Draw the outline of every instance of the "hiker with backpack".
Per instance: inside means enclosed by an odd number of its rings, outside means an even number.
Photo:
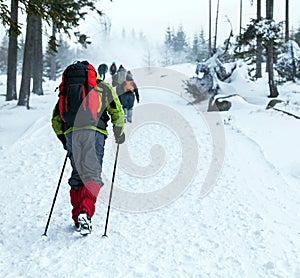
[[[116,91],[119,97],[123,92],[122,89],[122,85],[123,83],[126,79],[126,74],[127,72],[123,65],[121,64],[118,69],[115,75],[115,78],[113,78],[112,86],[115,87],[116,87]]]
[[[70,199],[72,207],[72,218],[75,225],[75,229],[83,235],[91,234],[92,228],[91,219],[95,212],[95,204],[100,190],[103,185],[101,176],[105,142],[108,135],[107,129],[108,121],[112,121],[114,136],[117,144],[121,144],[125,142],[124,123],[124,113],[118,98],[113,88],[98,77],[94,67],[86,61],[76,62],[65,69],[59,89],[59,99],[53,111],[52,120],[52,126],[56,134],[62,143],[64,148],[68,153],[72,168],[72,172],[68,182],[70,186]]]
[[[134,81],[132,73],[129,70],[126,75],[125,81],[120,85],[120,88],[121,94],[119,94],[119,98],[122,105],[122,107],[124,111],[124,121],[127,122],[132,123],[132,119],[133,109],[135,98],[139,104],[140,99],[139,98],[139,94],[137,86],[135,82]]]

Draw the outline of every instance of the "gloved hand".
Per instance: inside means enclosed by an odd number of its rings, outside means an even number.
[[[125,133],[123,132],[117,139],[116,137],[116,142],[117,144],[121,144],[125,142]]]
[[[121,144],[125,142],[125,134],[123,130],[122,129],[124,128],[117,126],[116,125],[113,129],[115,140],[115,141],[117,144]]]
[[[58,135],[57,136],[59,140],[60,140],[63,145],[63,147],[66,151],[67,150],[66,143],[66,138],[64,134],[60,134]]]

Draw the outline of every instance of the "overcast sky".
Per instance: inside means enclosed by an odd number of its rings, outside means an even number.
[[[113,31],[120,30],[124,27],[129,31],[134,28],[136,33],[143,32],[149,39],[162,41],[164,39],[164,35],[167,25],[176,29],[181,24],[191,39],[193,34],[203,29],[207,37],[208,34],[208,8],[209,0],[187,0],[183,1],[173,0],[114,0],[111,2],[108,0],[101,0],[100,6],[111,19],[112,23]],[[230,29],[230,25],[226,19],[226,15],[233,25],[234,35],[238,35],[239,29],[240,0],[220,0],[219,24],[218,35],[222,41],[229,35]],[[252,7],[249,0],[243,0],[243,23],[244,27],[249,23],[249,18],[256,18],[256,0],[253,0],[254,4]],[[300,26],[300,18],[299,14],[300,6],[300,0],[290,0],[290,27],[295,26]],[[282,21],[285,17],[285,0],[274,0],[275,9],[274,10],[274,16],[277,21]],[[217,0],[211,0],[212,4],[212,12],[213,30],[215,21],[216,13]],[[262,16],[265,16],[265,1],[263,0],[262,3],[263,12]]]

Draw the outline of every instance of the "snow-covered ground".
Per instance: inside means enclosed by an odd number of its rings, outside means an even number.
[[[254,83],[248,80],[242,65],[235,73],[231,83],[220,83],[224,94],[239,94],[243,97],[232,97],[232,109],[226,113],[205,112],[206,105],[194,106],[188,105],[183,93],[177,93],[162,84],[155,86],[159,80],[177,71],[192,77],[196,66],[189,64],[163,69],[167,73],[154,76],[152,87],[136,78],[136,83],[140,84],[141,103],[135,106],[133,125],[126,125],[127,143],[121,146],[107,236],[103,238],[109,190],[116,146],[110,136],[106,143],[103,174],[106,184],[100,193],[93,222],[93,234],[82,238],[72,227],[68,180],[71,169],[68,163],[61,185],[48,231],[48,237],[42,237],[66,152],[51,129],[51,113],[58,96],[53,91],[58,84],[49,82],[44,83],[45,96],[31,96],[31,110],[16,106],[16,102],[5,102],[5,97],[1,94],[0,109],[1,197],[0,254],[0,277],[274,277],[300,277],[300,194],[299,181],[300,175],[299,120],[272,109],[266,110],[268,90],[266,79]],[[299,84],[288,83],[278,88],[286,109],[299,106],[300,96]],[[5,77],[1,76],[0,93],[5,94]]]

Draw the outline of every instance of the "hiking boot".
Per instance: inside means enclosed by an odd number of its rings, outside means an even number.
[[[83,235],[87,235],[91,233],[92,229],[91,218],[85,212],[81,212],[78,217],[78,221],[80,225],[80,234]]]
[[[80,224],[78,223],[74,223],[74,228],[76,232],[80,232]]]

